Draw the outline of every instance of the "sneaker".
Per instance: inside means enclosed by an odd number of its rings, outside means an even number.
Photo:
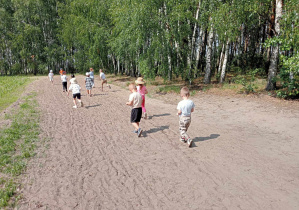
[[[142,133],[142,131],[143,131],[140,127],[137,132],[138,137],[140,137]]]
[[[186,138],[181,136],[180,139],[181,142],[186,143],[188,142],[184,139]]]
[[[84,106],[83,102],[80,102],[80,106],[83,107],[84,107]]]
[[[138,130],[134,130],[133,133],[137,134],[138,132]]]
[[[73,108],[77,108],[77,106],[73,106]]]
[[[146,121],[147,117],[147,113],[144,114],[144,118]]]
[[[191,146],[192,148],[192,143],[193,141],[190,137],[187,141],[187,142],[190,148]]]

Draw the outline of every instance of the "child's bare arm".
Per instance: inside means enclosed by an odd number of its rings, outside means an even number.
[[[182,111],[180,110],[178,110],[177,115],[181,115],[182,113]]]
[[[192,107],[191,112],[194,112],[194,108],[193,109]]]
[[[133,101],[130,101],[125,104],[131,106],[133,105]]]

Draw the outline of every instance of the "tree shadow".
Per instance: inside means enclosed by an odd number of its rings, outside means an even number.
[[[147,137],[147,134],[155,133],[161,131],[168,129],[169,129],[169,126],[162,126],[158,127],[149,129],[151,130],[143,131],[143,133],[142,133],[144,137]]]
[[[155,117],[160,117],[172,115],[169,113],[164,113],[166,114],[162,114],[149,116],[149,119],[151,119]]]
[[[99,94],[93,94],[93,98],[95,96],[108,95],[108,93],[103,93]]]
[[[98,105],[85,106],[86,109],[97,107],[102,105],[100,104],[96,104]]]

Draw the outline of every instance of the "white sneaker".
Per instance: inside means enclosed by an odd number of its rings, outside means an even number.
[[[192,147],[192,143],[193,141],[190,137],[187,141],[189,148]]]
[[[77,108],[77,106],[73,106],[73,108]]]

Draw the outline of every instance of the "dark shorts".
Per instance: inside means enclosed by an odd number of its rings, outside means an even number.
[[[134,123],[140,122],[140,121],[142,114],[142,108],[140,107],[141,108],[136,108],[132,109],[131,114],[131,123],[136,122]]]
[[[75,93],[77,94],[73,94],[73,98],[75,99],[76,98],[80,100],[81,98],[81,94],[79,93]]]

